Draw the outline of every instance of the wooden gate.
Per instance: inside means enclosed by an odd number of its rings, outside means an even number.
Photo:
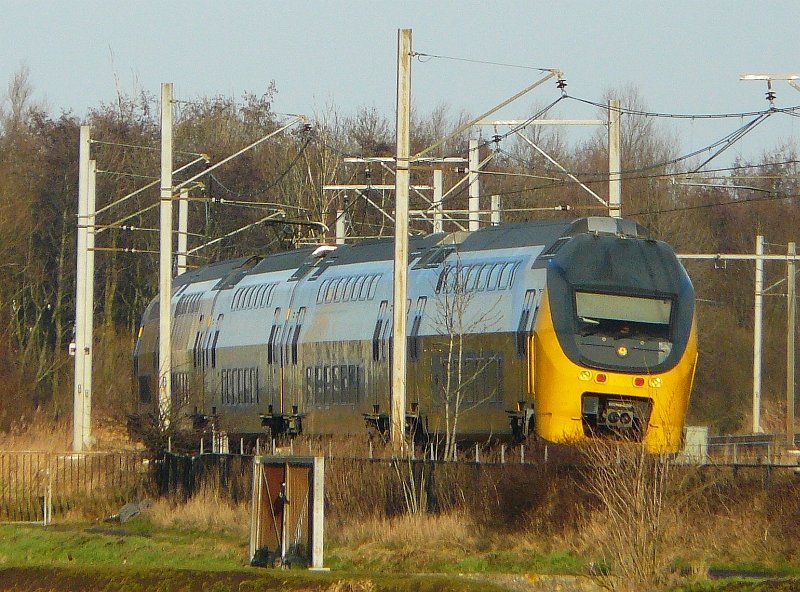
[[[298,563],[308,565],[313,569],[322,569],[324,505],[324,457],[262,456],[254,459],[250,552],[251,563],[255,565],[283,566]]]

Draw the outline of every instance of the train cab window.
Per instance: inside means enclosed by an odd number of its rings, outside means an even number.
[[[575,308],[579,331],[586,334],[609,330],[616,330],[636,336],[668,337],[672,310],[672,299],[666,299],[637,297],[575,291]]]

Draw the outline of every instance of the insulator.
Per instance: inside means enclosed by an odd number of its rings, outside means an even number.
[[[567,86],[567,83],[565,79],[563,79],[559,78],[557,82],[557,88],[563,91]]]

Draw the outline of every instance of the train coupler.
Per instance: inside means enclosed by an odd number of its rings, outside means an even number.
[[[262,427],[266,427],[270,429],[271,434],[275,437],[285,436],[294,437],[300,435],[303,430],[302,422],[305,414],[299,413],[297,405],[293,406],[291,413],[274,413],[270,404],[268,413],[260,415]]]
[[[506,410],[509,419],[512,436],[516,442],[524,442],[534,430],[535,418],[534,410],[532,406],[528,406],[524,401],[519,401],[516,410]]]

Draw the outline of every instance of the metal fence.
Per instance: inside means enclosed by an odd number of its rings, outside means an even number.
[[[0,522],[41,522],[47,524],[54,516],[63,515],[75,507],[85,512],[108,513],[121,504],[141,496],[146,485],[148,476],[148,463],[142,454],[134,452],[92,453],[64,453],[16,452],[0,452]]]

